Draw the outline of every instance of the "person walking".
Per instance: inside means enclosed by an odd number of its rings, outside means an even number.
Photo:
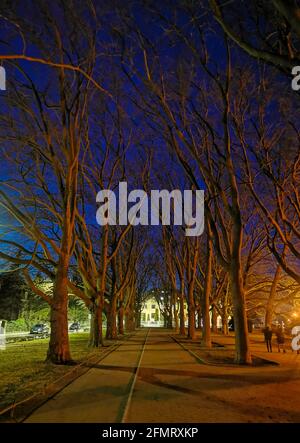
[[[267,350],[268,352],[272,352],[272,331],[268,325],[263,331],[266,345],[267,346]]]

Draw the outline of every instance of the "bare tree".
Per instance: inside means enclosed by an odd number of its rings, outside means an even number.
[[[216,0],[210,0],[210,6],[215,18],[229,38],[233,40],[241,49],[254,58],[261,60],[278,68],[282,71],[290,75],[293,66],[300,64],[299,50],[300,38],[299,2],[291,0],[283,0],[240,2],[240,1],[223,2]],[[255,36],[255,39],[251,38],[251,34]]]

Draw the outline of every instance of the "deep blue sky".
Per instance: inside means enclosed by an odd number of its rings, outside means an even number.
[[[117,31],[123,28],[118,21],[116,10],[109,10],[110,2],[108,2],[101,18],[102,22],[100,29],[97,34],[97,51],[102,54],[97,60],[95,76],[107,89],[111,91],[113,79],[110,68],[119,64],[122,58],[116,55],[121,43],[117,37]],[[162,23],[146,12],[137,2],[131,12],[136,23],[136,29],[140,28],[149,41],[148,49],[151,55],[151,43],[155,45],[158,58],[164,61],[164,69],[172,69],[176,60],[185,59],[188,64],[190,55],[184,46],[177,41],[175,45],[170,44],[170,40],[164,36],[165,28]],[[153,170],[151,184],[152,188],[164,186],[163,182],[159,183],[156,177],[159,172],[166,170],[171,174],[176,187],[182,188],[188,185],[180,165],[171,159],[161,135],[153,135],[149,141],[146,133],[146,140],[141,140],[142,145],[148,145],[153,151]],[[54,102],[58,100],[57,77],[57,69],[39,64],[25,61],[16,62],[33,81],[38,89],[42,91],[48,86],[49,99]],[[224,45],[223,34],[211,16],[211,23],[213,30],[206,33],[206,43],[210,58],[210,67],[214,70],[218,70],[223,76],[226,65],[226,53]],[[32,56],[44,56],[38,47],[38,39],[47,44],[47,33],[43,28],[38,11],[25,6],[31,2],[21,2],[18,13],[32,24],[38,35],[37,40],[33,43],[25,34],[26,44],[26,54]],[[19,53],[23,50],[23,42],[14,24],[1,19],[0,36],[0,54]],[[145,117],[135,109],[133,105],[127,100],[133,96],[133,89],[129,81],[122,75],[122,86],[124,95],[122,103],[131,120],[131,128],[134,132],[143,131],[145,124]],[[241,51],[235,48],[232,52],[232,63],[244,69],[251,69],[258,73],[257,62],[252,60]],[[13,62],[3,62],[7,72],[7,81],[8,89],[17,85],[13,82],[27,82],[24,77],[14,66]],[[131,168],[142,169],[144,159],[137,155],[137,147],[140,141],[136,139],[126,155]],[[178,10],[177,23],[187,34],[194,32],[185,14]],[[3,159],[0,170],[0,181],[6,181],[14,172]],[[62,31],[64,42],[70,51],[70,43],[64,34],[64,20],[58,9],[54,14],[56,22]],[[136,69],[140,72],[144,70],[144,61],[142,52],[138,49],[134,57]],[[8,92],[0,91],[0,113],[5,116],[6,112],[5,96]],[[160,1],[161,12],[170,18],[176,11],[170,7],[169,2],[165,8]],[[271,101],[269,106],[270,120],[278,118],[276,103]],[[96,204],[91,204],[88,209],[91,223],[95,223]],[[130,44],[135,33],[135,27],[131,34],[127,33],[125,38],[126,44]],[[112,113],[116,112],[115,104],[107,98],[107,103]],[[131,79],[143,88],[137,75],[133,75]],[[57,192],[57,186],[54,181],[49,185],[53,192]],[[138,187],[135,176],[131,181],[131,186]],[[160,233],[159,228],[153,228],[153,237]],[[289,86],[286,79],[282,79],[283,89]],[[200,187],[204,188],[201,178],[196,174]],[[73,51],[72,55],[74,64],[76,64],[77,56]],[[89,15],[91,27],[94,28],[94,19]],[[111,61],[111,54],[114,54],[113,63]],[[85,45],[85,41],[81,40],[80,44]],[[129,131],[125,131],[127,136],[129,136]],[[92,137],[91,142],[96,144]],[[65,56],[65,61],[70,61]]]

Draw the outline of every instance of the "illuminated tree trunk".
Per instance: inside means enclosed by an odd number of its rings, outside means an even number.
[[[177,306],[177,295],[175,291],[174,290],[173,303],[173,307],[174,323],[174,327],[175,333],[178,333],[179,331],[178,311]]]
[[[135,323],[137,328],[140,328],[141,326],[141,309],[138,309],[136,316],[136,321]]]
[[[109,306],[107,313],[107,321],[106,338],[109,339],[116,339],[117,337],[117,309],[116,310],[117,299],[114,295]]]
[[[124,335],[124,309],[123,305],[121,305],[118,311],[118,333],[122,335]]]
[[[180,285],[180,333],[181,335],[185,335],[185,321],[184,302],[184,284],[183,280],[181,280]]]
[[[243,282],[241,262],[242,226],[239,214],[235,214],[234,223],[232,230],[233,235],[232,240],[233,240],[232,247],[232,254],[229,272],[233,303],[234,320],[235,330],[235,336],[236,352],[235,359],[237,364],[252,364],[248,334],[248,329]]]
[[[62,227],[62,235],[60,249],[60,253],[58,261],[53,290],[53,298],[51,302],[51,311],[50,315],[51,329],[49,345],[47,356],[47,361],[59,364],[69,363],[71,360],[68,331],[68,275],[70,256],[70,252],[73,239],[76,194],[77,184],[78,160],[70,157],[68,162],[72,163],[72,167],[68,165],[65,188],[65,200],[64,217]]]
[[[229,334],[228,321],[228,315],[226,314],[225,313],[222,317],[222,331],[224,335],[228,335]]]
[[[167,327],[168,329],[172,329],[173,327],[173,316],[172,303],[170,303],[169,308],[167,314]]]
[[[197,238],[195,239],[193,255],[192,257],[191,245],[187,242],[188,250],[187,258],[188,262],[187,274],[188,280],[188,338],[193,339],[195,338],[196,331],[195,330],[195,304],[194,295],[195,281],[197,269],[199,250],[199,239]]]
[[[213,304],[212,309],[212,331],[213,333],[217,333],[218,332],[217,323],[217,319],[218,315],[216,307]]]
[[[103,346],[103,321],[102,317],[103,311],[100,303],[97,305],[95,304],[91,314],[90,331],[89,346],[97,348],[98,347]]]
[[[129,307],[125,314],[125,328],[126,332],[131,332],[135,330],[135,323],[134,312],[132,308],[133,307]]]
[[[53,297],[51,305],[50,321],[51,325],[51,331],[48,351],[47,354],[47,361],[58,364],[70,363],[71,359],[68,332],[68,292],[67,287],[68,275],[68,266],[69,258],[62,255],[59,261],[53,291]]]
[[[189,300],[188,307],[188,338],[193,339],[195,338],[195,313],[194,294],[193,287],[191,284],[188,291],[188,302]]]
[[[203,306],[203,327],[201,345],[205,347],[211,348],[211,338],[210,319],[210,315],[209,311],[210,307],[210,298],[212,286],[212,263],[213,253],[212,234],[209,222],[207,224],[207,242],[206,269],[204,289]]]
[[[135,300],[136,288],[134,283],[134,286],[130,289],[131,291],[129,303],[125,313],[125,329],[127,332],[131,332],[135,330],[136,323],[135,318]]]
[[[99,346],[99,330],[98,319],[96,314],[96,310],[92,311],[91,312],[90,325],[89,344],[90,347],[95,347],[95,348]]]
[[[202,323],[202,311],[201,307],[198,307],[197,310],[197,328],[198,330],[201,329]]]

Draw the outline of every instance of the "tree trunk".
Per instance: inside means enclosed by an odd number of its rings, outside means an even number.
[[[194,255],[191,263],[191,255],[189,250],[188,255],[188,267],[187,271],[188,277],[188,338],[194,339],[196,334],[195,327],[195,307],[194,292],[195,282],[199,252],[199,240],[196,236],[195,243]]]
[[[201,345],[205,347],[211,348],[211,334],[210,319],[209,304],[209,300],[205,300],[203,304],[203,323],[202,336]]]
[[[181,279],[180,288],[180,333],[181,335],[185,335],[185,321],[184,302],[184,283]]]
[[[124,307],[122,306],[121,305],[118,311],[118,333],[122,335],[124,335]]]
[[[202,325],[202,311],[200,307],[197,310],[197,328],[198,330],[201,329]]]
[[[175,331],[173,332],[178,333],[179,331],[179,325],[178,316],[177,301],[177,297],[176,293],[174,293],[173,302],[174,302],[173,307],[174,323],[174,327]]]
[[[68,267],[66,263],[68,263],[68,257],[62,257],[59,261],[53,292],[53,297],[51,305],[50,321],[51,323],[51,331],[48,351],[47,354],[47,361],[57,364],[65,364],[70,362],[71,360],[68,332],[68,300],[67,279]]]
[[[98,319],[95,311],[91,311],[90,327],[89,342],[89,346],[97,348],[99,345],[99,332]]]
[[[167,315],[167,329],[173,329],[173,319],[172,304],[170,304]]]
[[[62,233],[60,249],[60,253],[57,265],[53,291],[53,296],[50,307],[51,309],[50,315],[51,329],[49,345],[46,360],[58,364],[66,364],[70,362],[71,358],[68,331],[68,274],[71,251],[74,234],[74,224],[75,216],[77,184],[78,162],[77,152],[68,165],[66,172],[66,177],[64,201],[64,215],[62,227]]]
[[[137,328],[140,328],[141,326],[141,306],[140,308],[139,306],[137,311],[135,324]]]
[[[210,315],[209,311],[210,307],[210,298],[212,286],[212,263],[213,253],[212,234],[211,230],[210,223],[207,223],[207,254],[206,271],[204,288],[203,307],[203,327],[201,345],[208,348],[211,348],[211,338],[210,319]]]
[[[188,298],[189,302],[188,307],[188,338],[193,339],[195,338],[195,309],[194,300],[193,285],[190,285],[188,291]]]
[[[131,307],[129,307],[125,314],[125,328],[126,332],[131,332],[135,330],[135,324],[134,313]]]
[[[226,314],[225,313],[222,317],[222,331],[224,335],[228,335],[229,334],[228,319],[228,315]]]
[[[91,313],[90,331],[89,344],[90,347],[98,348],[97,347],[103,346],[103,328],[102,313],[102,309],[100,305],[97,306],[96,305]]]
[[[217,321],[218,313],[216,308],[213,304],[212,309],[212,316],[211,314],[212,322],[212,331],[213,333],[217,333],[218,332]]]
[[[235,361],[239,364],[251,364],[252,362],[249,343],[247,317],[246,315],[245,298],[244,290],[242,280],[242,275],[240,263],[240,260],[237,260],[233,257],[230,268],[230,277],[232,294],[234,318],[235,336]]]
[[[107,312],[107,321],[106,338],[109,339],[116,339],[117,337],[117,325],[116,318],[117,314],[116,309],[116,301],[117,303],[116,297],[113,297],[113,298]]]
[[[164,328],[167,328],[167,315],[168,314],[164,313],[163,314]]]

